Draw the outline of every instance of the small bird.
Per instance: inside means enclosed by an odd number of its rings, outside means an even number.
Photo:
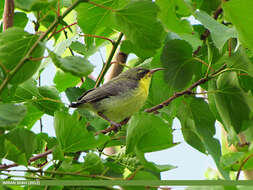
[[[136,112],[140,110],[144,104],[148,96],[150,83],[151,82],[152,74],[157,71],[162,70],[162,68],[148,69],[139,67],[135,67],[124,72],[120,74],[103,85],[97,88],[94,88],[87,91],[80,97],[79,97],[77,102],[71,103],[70,107],[77,108],[83,108],[88,109],[96,113],[103,118],[108,121],[112,125],[118,127],[122,126],[118,122],[124,121]]]

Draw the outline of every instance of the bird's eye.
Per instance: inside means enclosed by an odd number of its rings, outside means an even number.
[[[148,71],[144,70],[139,70],[138,73],[138,78],[143,78],[146,74]]]

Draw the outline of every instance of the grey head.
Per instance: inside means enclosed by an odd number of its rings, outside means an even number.
[[[145,68],[140,67],[136,67],[134,68],[128,69],[128,70],[120,74],[118,77],[122,77],[127,78],[134,80],[139,80],[143,78],[146,74],[150,72],[150,70]]]

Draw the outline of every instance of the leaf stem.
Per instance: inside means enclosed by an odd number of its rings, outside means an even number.
[[[94,2],[88,0],[88,4],[89,3],[97,7],[99,7],[104,9],[109,10],[113,12],[117,11],[111,8],[112,7],[107,7],[100,4],[98,4]]]
[[[113,46],[110,54],[104,66],[103,66],[102,70],[99,75],[96,82],[95,88],[99,86],[102,81],[104,77],[104,76],[109,68],[112,60],[117,48],[119,45],[123,36],[123,32],[122,34],[121,32],[117,40]]]
[[[210,66],[211,65],[207,63],[203,60],[197,57],[194,57],[192,58],[199,62],[208,67],[208,71],[210,68],[214,73],[215,70]]]
[[[98,38],[102,39],[107,40],[110,42],[111,42],[112,45],[116,44],[115,43],[115,41],[109,38],[108,38],[101,36],[89,34],[80,34],[80,36],[87,37],[91,37]]]

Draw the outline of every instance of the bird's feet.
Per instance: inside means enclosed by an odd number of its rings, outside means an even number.
[[[120,129],[122,125],[118,123],[114,122],[110,122],[113,128],[113,131],[116,132],[119,130],[120,130]]]

